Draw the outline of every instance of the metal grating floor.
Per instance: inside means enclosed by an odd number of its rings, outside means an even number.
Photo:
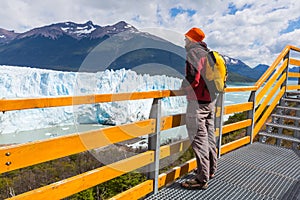
[[[152,195],[146,198],[148,200],[164,200],[168,199],[177,200],[177,199],[184,200],[196,200],[200,199],[215,200],[219,199],[222,200],[228,199],[237,200],[261,200],[273,199],[296,200],[300,200],[300,155],[299,151],[296,152],[290,149],[259,143],[253,143],[222,156],[218,161],[218,171],[215,178],[209,181],[209,188],[206,190],[187,190],[180,187],[180,183],[187,179],[193,178],[193,174],[191,173],[179,179],[171,185],[160,190],[158,194]]]

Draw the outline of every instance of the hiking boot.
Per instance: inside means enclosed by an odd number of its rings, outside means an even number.
[[[202,190],[206,190],[208,187],[208,183],[206,182],[201,182],[196,179],[192,179],[181,183],[181,186],[186,189],[193,190],[197,190],[195,189]]]

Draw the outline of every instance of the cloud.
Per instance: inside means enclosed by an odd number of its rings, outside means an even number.
[[[195,26],[202,28],[206,35],[205,41],[207,42],[209,47],[229,56],[240,59],[252,67],[261,63],[270,65],[286,45],[291,44],[300,47],[300,37],[299,33],[300,25],[300,13],[297,11],[300,6],[300,1],[290,0],[264,0],[258,1],[254,0],[224,1],[213,0],[209,1],[177,0],[166,1],[154,0],[130,0],[126,1],[82,0],[13,0],[1,2],[2,10],[0,14],[0,27],[18,32],[23,32],[33,28],[59,22],[72,21],[79,23],[83,23],[90,20],[99,25],[103,26],[116,23],[123,20],[141,30],[147,30],[152,33],[157,34],[179,45],[183,46],[183,34],[190,28]]]

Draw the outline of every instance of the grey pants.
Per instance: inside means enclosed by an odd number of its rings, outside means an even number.
[[[187,106],[186,121],[186,126],[193,150],[194,151],[197,163],[197,171],[196,178],[201,182],[208,182],[210,174],[214,174],[216,170],[217,166],[216,142],[214,131],[215,133],[214,120],[215,104],[216,100],[210,103],[203,104],[199,104],[198,101],[189,101]]]

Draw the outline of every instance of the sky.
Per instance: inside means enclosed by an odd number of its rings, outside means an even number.
[[[120,21],[125,21],[141,31],[145,31],[162,37],[178,45],[184,47],[184,35],[190,28],[195,27],[201,28],[205,32],[206,36],[204,40],[208,45],[208,47],[230,57],[239,59],[251,67],[261,64],[271,65],[286,45],[292,45],[300,48],[300,1],[296,0],[238,0],[234,1],[226,0],[211,0],[207,1],[195,0],[117,0],[28,0],[0,0],[1,7],[0,18],[0,27],[9,30],[13,30],[18,33],[27,31],[31,29],[55,23],[71,21],[77,23],[84,23],[90,20],[95,24],[102,26],[112,25]]]

